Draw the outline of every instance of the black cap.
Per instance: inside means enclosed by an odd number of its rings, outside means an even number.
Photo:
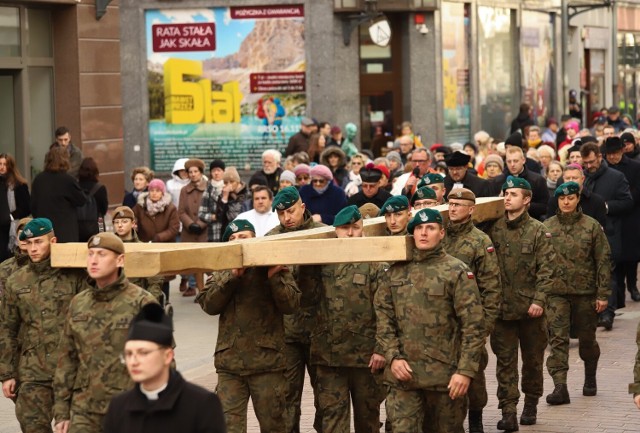
[[[626,132],[620,135],[620,137],[623,143],[632,143],[635,145],[636,140],[633,134],[629,132]]]
[[[624,144],[621,138],[613,136],[614,137],[608,137],[605,142],[603,146],[603,149],[605,153],[611,153],[619,151],[623,149],[624,148]]]
[[[141,340],[154,342],[161,346],[172,346],[173,340],[173,327],[171,317],[165,314],[164,310],[158,303],[150,303],[142,307],[140,311],[133,319],[129,327],[127,341],[134,340]]]
[[[219,168],[223,170],[225,170],[226,167],[224,162],[223,161],[219,159],[214,159],[210,164],[209,172],[215,168]]]
[[[598,141],[596,137],[592,136],[585,136],[581,138],[581,142],[582,144],[593,143],[598,143]]]
[[[249,181],[249,188],[250,188],[254,185],[259,185],[268,186],[268,182],[267,178],[263,174],[258,172],[259,173],[254,173],[251,177]]]
[[[522,148],[523,146],[523,140],[522,135],[520,132],[516,132],[511,135],[505,140],[505,146],[510,145]]]
[[[376,183],[381,179],[382,175],[382,171],[376,167],[375,167],[373,163],[368,163],[366,167],[360,170],[360,175],[362,182],[372,183]]]
[[[455,151],[445,159],[448,167],[462,167],[467,166],[471,158],[469,155],[461,151]]]

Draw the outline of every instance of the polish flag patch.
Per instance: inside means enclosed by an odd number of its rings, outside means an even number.
[[[467,272],[467,275],[468,279],[473,279],[475,278],[473,273],[471,272]]]
[[[545,232],[545,237],[547,238],[551,238],[552,236],[552,234],[548,232],[546,234]]]
[[[493,246],[490,246],[486,248],[486,251],[490,253],[493,253],[495,250]]]

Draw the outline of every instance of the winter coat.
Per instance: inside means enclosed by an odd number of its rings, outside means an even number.
[[[491,196],[489,181],[481,178],[474,174],[469,171],[467,171],[464,178],[460,183],[462,183],[464,187],[472,191],[478,197],[486,197]],[[452,190],[456,182],[453,181],[450,176],[446,176],[444,183],[447,192]]]
[[[278,193],[279,189],[279,182],[280,176],[284,170],[280,167],[278,167],[275,172],[270,174],[266,174],[262,169],[255,172],[252,176],[263,176],[267,181],[267,186],[272,192],[274,196]]]
[[[87,242],[91,236],[98,233],[100,229],[97,218],[104,217],[108,209],[108,193],[105,185],[101,184],[96,191],[93,196],[96,202],[98,214],[96,219],[89,221],[79,221],[79,232],[80,242]],[[98,182],[90,181],[81,181],[79,184],[84,193],[88,196],[90,192]]]
[[[534,123],[531,117],[528,113],[519,113],[517,117],[512,121],[511,126],[510,134],[513,134],[519,130],[524,134],[524,130],[527,126],[531,126],[535,124]]]
[[[633,208],[622,216],[621,227],[622,231],[621,256],[622,260],[635,262],[640,261],[640,230],[638,229],[640,225],[640,162],[629,158],[624,155],[622,159],[617,165],[610,165],[610,167],[623,173],[629,183],[630,192],[634,202]]]
[[[542,220],[544,215],[546,215],[549,201],[549,192],[545,178],[525,166],[523,171],[517,176],[528,181],[532,189],[532,197],[528,213],[534,218],[538,220]],[[491,183],[492,195],[497,196],[499,195],[503,184],[508,176],[511,175],[507,168],[503,173],[490,181]]]
[[[79,227],[77,213],[77,207],[84,205],[86,201],[85,196],[80,187],[77,180],[65,172],[54,172],[44,171],[37,175],[32,183],[31,202],[31,211],[34,218],[46,217],[51,220],[58,242],[79,242]]]
[[[344,189],[349,182],[349,172],[345,168],[347,161],[347,157],[343,150],[337,147],[328,147],[321,153],[320,158],[320,163],[330,168],[332,172],[333,176],[333,180],[334,184],[343,189]],[[328,158],[330,154],[337,154],[340,158],[338,165],[336,169],[332,168],[329,163]]]
[[[304,134],[301,130],[295,134],[291,136],[288,142],[288,145],[285,151],[285,156],[290,156],[296,153],[301,152],[307,152],[309,147],[310,135]]]
[[[136,218],[138,235],[141,241],[146,242],[174,242],[179,230],[180,223],[177,209],[171,202],[171,196],[166,192],[160,200],[164,206],[164,210],[154,215],[149,215],[148,204],[147,198],[150,193],[144,193],[139,195],[137,204],[133,209]]]
[[[30,196],[29,189],[27,184],[18,184],[13,187],[16,205],[16,209],[10,214],[13,216],[14,220],[18,220],[28,216],[31,214],[30,200]]]
[[[307,209],[313,214],[320,214],[323,223],[329,225],[333,224],[335,215],[346,206],[347,201],[346,196],[343,190],[331,183],[328,183],[328,187],[323,193],[319,193],[314,189],[312,185],[304,185],[300,190],[300,196]]]
[[[248,196],[248,189],[245,184],[241,183],[236,191],[231,191],[225,204],[222,199],[222,194],[219,195],[216,211],[216,221],[218,221],[222,224],[221,229],[223,233],[229,223],[233,221],[242,211],[242,205]]]
[[[178,211],[179,218],[183,228],[181,238],[182,242],[207,242],[207,223],[199,219],[198,214],[201,202],[202,196],[207,186],[207,181],[202,179],[198,184],[190,183],[183,187],[180,192]],[[189,231],[190,225],[195,223],[201,228],[201,233],[193,233]]]

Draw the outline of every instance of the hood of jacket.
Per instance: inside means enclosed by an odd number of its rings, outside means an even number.
[[[340,159],[338,166],[342,167],[346,165],[346,155],[344,151],[340,148],[336,146],[330,146],[325,149],[321,154],[320,159],[320,163],[326,166],[332,168],[329,164],[328,159],[329,155],[334,154],[339,155]]]
[[[179,181],[182,180],[176,173],[180,170],[185,170],[184,165],[188,159],[189,158],[182,158],[175,161],[174,164],[172,171],[172,178]],[[188,178],[187,181],[188,183]]]

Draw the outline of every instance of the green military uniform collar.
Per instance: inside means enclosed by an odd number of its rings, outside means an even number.
[[[559,222],[563,225],[572,225],[579,221],[583,213],[579,207],[575,212],[569,213],[562,213],[558,208],[557,215]]]
[[[128,281],[125,276],[123,271],[121,271],[117,280],[110,284],[102,288],[98,288],[95,280],[91,280],[90,287],[94,298],[98,301],[107,302],[112,300],[127,287]]]
[[[448,234],[457,235],[470,232],[474,227],[473,221],[470,217],[468,220],[462,223],[452,223],[450,220],[446,228],[446,233]]]
[[[308,209],[305,209],[304,214],[304,222],[300,226],[293,228],[285,228],[285,227],[281,225],[282,231],[282,233],[284,233],[296,231],[309,229],[313,228],[313,224],[314,222],[312,216],[312,215]]]
[[[128,240],[121,239],[125,243],[136,243],[141,242],[139,238],[135,229],[132,229],[132,238]]]
[[[441,242],[435,248],[428,250],[420,250],[414,246],[413,249],[413,253],[412,257],[414,262],[420,262],[435,258],[442,257],[446,255]]]
[[[391,233],[391,231],[387,228],[385,228],[386,237],[387,236],[404,236],[408,235],[408,232],[406,226],[401,232],[397,233]]]
[[[51,267],[51,258],[49,257],[37,263],[30,260],[29,261],[28,265],[30,270],[38,274],[45,272],[49,272],[53,269],[56,269]]]
[[[518,228],[524,225],[529,219],[530,218],[528,212],[525,210],[522,214],[513,220],[509,220],[506,215],[505,213],[505,217],[506,223],[508,229],[513,229]]]

